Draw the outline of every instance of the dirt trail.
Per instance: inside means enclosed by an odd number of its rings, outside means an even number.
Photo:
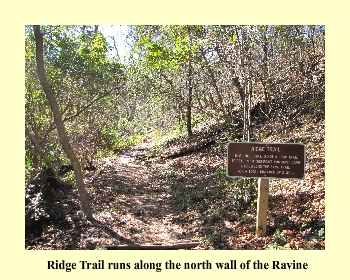
[[[171,194],[169,194],[169,188],[159,183],[155,179],[158,166],[138,159],[143,156],[151,148],[152,144],[149,138],[149,141],[123,151],[117,156],[106,158],[102,164],[102,174],[91,181],[91,185],[96,189],[93,201],[99,202],[99,205],[95,205],[95,209],[96,217],[116,233],[133,243],[141,244],[150,243],[174,243],[194,238],[192,234],[188,235],[182,224],[178,222],[181,215],[174,207]],[[124,243],[120,240],[112,239],[107,243],[115,245]]]

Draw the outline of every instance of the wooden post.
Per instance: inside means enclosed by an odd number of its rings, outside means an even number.
[[[262,237],[266,235],[267,217],[268,202],[269,190],[269,179],[259,178],[258,183],[258,195],[257,210],[256,231],[256,236],[258,237]]]

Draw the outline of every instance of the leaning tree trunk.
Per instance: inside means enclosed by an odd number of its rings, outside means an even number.
[[[37,68],[39,79],[47,98],[49,102],[54,116],[54,120],[57,127],[58,133],[63,149],[67,155],[72,164],[75,176],[76,183],[78,190],[83,211],[87,219],[93,220],[92,210],[88,196],[83,179],[83,175],[81,165],[69,141],[59,108],[56,98],[53,92],[51,87],[48,82],[44,65],[43,50],[43,36],[40,29],[40,25],[36,26],[33,26],[36,44],[36,56]]]

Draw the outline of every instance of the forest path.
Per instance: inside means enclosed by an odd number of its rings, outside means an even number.
[[[171,191],[167,185],[159,181],[159,171],[164,170],[164,166],[155,162],[143,160],[145,153],[151,149],[153,144],[150,137],[143,143],[125,150],[118,155],[107,158],[101,162],[102,168],[99,176],[93,176],[90,181],[90,193],[92,190],[93,195],[91,200],[93,205],[96,218],[106,225],[118,235],[130,241],[129,243],[146,244],[151,244],[160,243],[164,244],[175,243],[185,240],[192,239],[192,234],[187,234],[179,218],[182,215],[176,207],[172,200]],[[114,238],[109,240],[106,245],[116,245],[126,243],[122,241]]]

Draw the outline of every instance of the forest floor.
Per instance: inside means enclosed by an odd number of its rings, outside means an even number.
[[[29,234],[26,238],[26,249],[42,250],[47,249],[104,249],[106,245],[159,244],[173,244],[189,240],[198,240],[200,245],[193,249],[250,249],[254,250],[275,249],[325,249],[325,165],[324,142],[324,122],[307,116],[300,118],[297,126],[289,128],[282,133],[270,127],[261,127],[260,131],[270,132],[265,135],[264,142],[288,142],[292,136],[294,142],[306,144],[306,174],[304,180],[293,180],[275,179],[270,181],[267,237],[257,238],[255,234],[257,187],[257,179],[231,179],[226,177],[226,146],[230,138],[228,132],[209,133],[210,130],[196,130],[192,138],[181,137],[162,145],[152,142],[151,134],[144,143],[124,150],[117,154],[94,163],[97,168],[85,174],[85,182],[96,219],[103,224],[105,228],[95,227],[84,218],[80,209],[78,191],[74,188],[62,194],[58,205],[64,212],[62,220],[46,224],[42,231]],[[185,147],[197,145],[203,140],[216,139],[212,144],[180,156],[168,157]]]

